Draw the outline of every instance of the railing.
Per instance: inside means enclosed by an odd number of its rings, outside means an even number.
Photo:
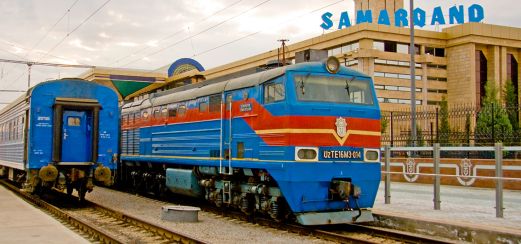
[[[461,177],[461,175],[453,174],[441,174],[440,171],[441,152],[449,152],[454,151],[463,152],[494,152],[495,164],[495,176],[465,176],[465,178],[484,179],[495,180],[495,200],[496,218],[503,218],[503,182],[508,180],[509,181],[521,182],[521,178],[503,177],[503,154],[510,152],[521,152],[521,146],[505,146],[501,143],[496,143],[494,147],[440,147],[440,143],[434,143],[433,146],[425,147],[391,147],[387,145],[383,149],[385,158],[384,163],[384,171],[381,172],[385,177],[385,204],[390,204],[391,193],[390,189],[391,183],[391,174],[405,174],[405,172],[391,172],[391,160],[393,152],[404,152],[411,156],[413,156],[422,152],[428,152],[432,153],[433,165],[433,173],[408,172],[407,175],[428,176],[434,177],[434,189],[433,193],[434,197],[434,210],[440,210],[441,208],[440,191],[441,177]]]
[[[520,121],[521,111],[518,105],[508,107],[491,104],[481,106],[461,104],[463,105],[444,106],[438,107],[434,106],[418,107],[417,113],[413,118],[409,109],[404,109],[397,111],[382,111],[382,138],[381,140],[383,145],[397,146],[431,146],[435,143],[439,143],[443,146],[493,146],[495,142],[501,142],[506,145],[515,146],[521,146],[521,125]],[[411,133],[411,122],[412,118],[416,121],[416,138],[413,139]]]

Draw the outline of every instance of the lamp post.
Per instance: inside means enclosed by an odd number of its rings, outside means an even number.
[[[414,0],[410,0],[410,12],[409,16],[410,20],[410,71],[411,79],[410,77],[411,83],[411,136],[412,146],[416,146],[417,133],[416,128],[416,95],[415,72],[415,46],[414,41],[415,43],[414,34]]]

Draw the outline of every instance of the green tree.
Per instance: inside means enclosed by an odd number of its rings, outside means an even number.
[[[497,96],[498,92],[495,82],[487,81],[485,88],[485,96],[483,99],[483,103],[477,119],[476,132],[478,135],[477,141],[481,143],[491,142],[505,142],[504,135],[510,135],[512,132],[512,126],[508,117],[506,110],[501,106]]]
[[[425,141],[423,136],[423,132],[422,129],[418,123],[416,126],[416,145],[414,146],[420,147],[425,146]],[[413,146],[413,143],[412,134],[409,134],[409,136],[407,140],[407,145],[409,146]]]
[[[438,142],[442,145],[447,145],[449,144],[451,131],[449,121],[449,112],[447,99],[444,95],[440,104],[439,117]]]
[[[520,128],[519,125],[519,109],[518,104],[517,97],[515,93],[515,88],[513,85],[512,81],[508,80],[507,79],[505,86],[505,105],[507,109],[508,117],[512,126],[512,128],[514,132],[518,132]]]
[[[382,116],[381,119],[381,132],[382,134],[386,133],[388,125],[389,125],[388,117],[386,116]]]

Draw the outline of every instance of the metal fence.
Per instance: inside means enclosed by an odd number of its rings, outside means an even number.
[[[443,146],[492,146],[497,142],[501,142],[505,145],[512,146],[521,146],[520,109],[518,106],[512,107],[506,107],[492,104],[480,107],[473,105],[441,106],[434,106],[418,107],[415,118],[417,126],[417,136],[414,140],[411,135],[411,123],[412,117],[409,109],[397,111],[382,111],[382,145],[399,146],[431,146],[435,143],[439,143]]]
[[[508,181],[521,182],[521,178],[503,177],[503,154],[514,152],[521,153],[521,146],[505,146],[501,143],[497,143],[493,146],[471,147],[441,147],[439,143],[435,143],[431,146],[421,147],[391,147],[388,145],[382,148],[383,153],[385,159],[383,163],[384,167],[382,174],[385,178],[385,204],[390,204],[391,194],[391,174],[406,174],[406,172],[391,172],[391,160],[393,153],[399,152],[409,155],[421,154],[423,152],[428,152],[432,155],[433,163],[433,168],[432,173],[407,172],[407,174],[422,176],[429,176],[434,178],[433,182],[434,188],[433,193],[434,210],[441,210],[440,190],[441,177],[461,177],[461,175],[455,174],[440,174],[440,168],[441,152],[463,151],[468,152],[489,152],[493,154],[495,159],[495,176],[465,176],[469,178],[495,180],[495,201],[496,217],[503,218],[503,182]]]

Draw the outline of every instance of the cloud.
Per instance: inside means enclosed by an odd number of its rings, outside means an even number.
[[[104,32],[102,32],[97,35],[102,38],[108,39],[111,37],[109,35]]]
[[[68,42],[70,46],[71,46],[82,49],[88,51],[93,52],[91,51],[96,51],[96,49],[85,45],[83,45],[82,41],[79,39],[75,39]]]
[[[139,44],[132,42],[120,42],[116,43],[116,45],[126,47],[135,47],[139,45]]]

